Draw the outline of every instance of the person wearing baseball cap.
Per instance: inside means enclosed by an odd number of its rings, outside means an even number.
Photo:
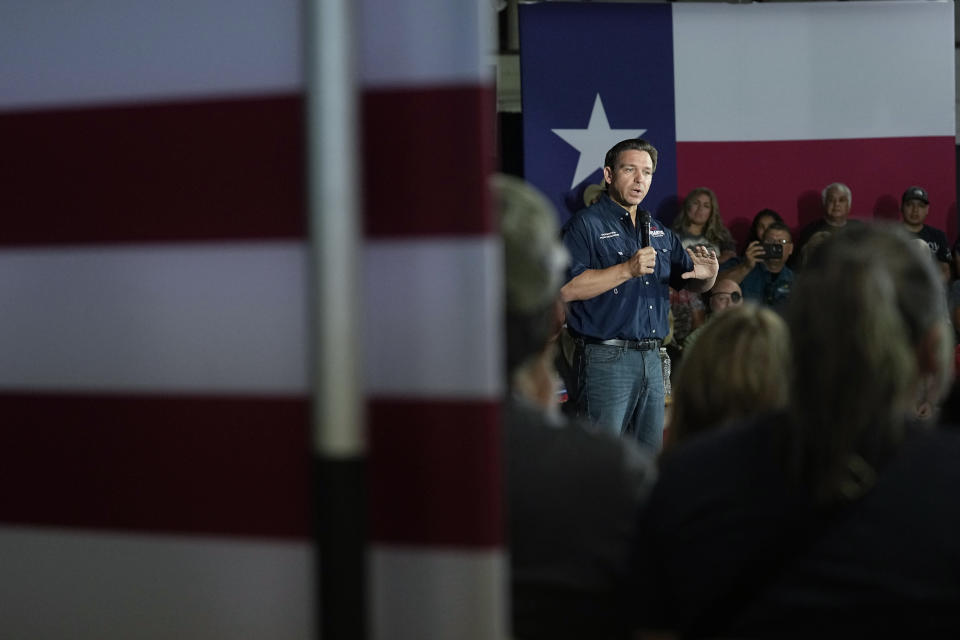
[[[928,225],[924,222],[929,212],[929,197],[927,191],[921,186],[911,186],[903,193],[901,205],[902,224],[911,235],[927,245],[941,272],[945,284],[950,281],[950,267],[952,260],[951,250],[943,231]]]

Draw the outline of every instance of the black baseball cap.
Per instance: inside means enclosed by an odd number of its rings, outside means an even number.
[[[929,199],[927,191],[921,187],[917,186],[911,186],[903,193],[901,206],[905,205],[908,201],[915,200],[920,200],[925,204],[929,204]]]

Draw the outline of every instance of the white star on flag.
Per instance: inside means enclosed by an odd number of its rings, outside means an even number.
[[[586,129],[552,129],[553,132],[579,151],[580,155],[571,187],[572,188],[587,178],[598,168],[603,168],[604,154],[618,142],[630,138],[635,138],[645,133],[647,129],[611,129],[600,97],[597,93],[588,124]]]

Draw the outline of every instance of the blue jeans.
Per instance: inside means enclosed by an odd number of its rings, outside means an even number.
[[[665,397],[662,365],[658,349],[644,351],[600,344],[584,344],[582,378],[582,411],[591,422],[601,428],[622,435],[631,435],[644,449],[656,453],[662,448]]]

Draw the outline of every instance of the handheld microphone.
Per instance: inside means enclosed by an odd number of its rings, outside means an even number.
[[[651,214],[647,211],[641,211],[639,214],[639,220],[641,236],[641,248],[650,247],[651,220]]]

